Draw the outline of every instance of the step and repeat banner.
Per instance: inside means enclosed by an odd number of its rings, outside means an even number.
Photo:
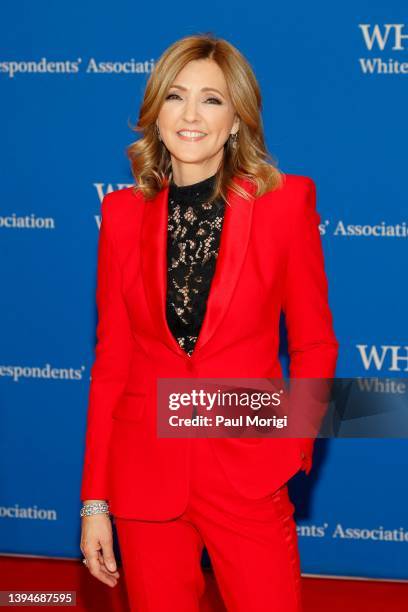
[[[408,70],[408,15],[403,0],[387,3],[358,0],[347,6],[323,2],[252,2],[207,3],[199,7],[183,1],[171,7],[160,1],[150,6],[128,1],[117,2],[55,3],[43,0],[3,6],[0,42],[1,131],[0,150],[1,188],[0,221],[1,276],[0,341],[0,531],[1,553],[79,559],[79,499],[90,370],[94,357],[96,314],[95,300],[96,260],[101,202],[104,194],[133,184],[125,148],[138,137],[131,128],[136,121],[146,81],[163,50],[182,36],[208,31],[233,43],[248,58],[260,83],[263,99],[263,119],[267,146],[283,172],[313,177],[317,187],[317,204],[336,334],[341,346],[336,376],[403,380],[408,370],[408,296],[405,282],[408,244],[406,167]],[[303,574],[311,574],[408,580],[408,528],[406,475],[408,468],[407,438],[384,434],[377,437],[351,436],[316,440],[313,469],[308,477],[299,472],[289,484],[295,505]],[[286,372],[288,362],[283,333],[281,359]]]

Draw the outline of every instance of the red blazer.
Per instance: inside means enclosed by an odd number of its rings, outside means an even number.
[[[127,518],[162,520],[177,516],[184,510],[188,498],[189,448],[192,438],[159,438],[156,434],[156,377],[233,377],[276,378],[284,376],[278,359],[280,311],[284,312],[287,327],[290,377],[334,377],[339,345],[336,338],[328,302],[328,288],[319,228],[320,217],[316,209],[316,188],[311,178],[285,174],[284,186],[249,201],[229,190],[218,257],[203,323],[193,355],[189,356],[181,349],[167,325],[165,313],[166,290],[167,186],[150,202],[128,188],[104,196],[98,248],[97,296],[98,316],[96,356],[91,372],[81,499],[107,499],[113,514]],[[301,469],[309,473],[312,463],[313,438],[260,438],[251,444],[241,438],[209,438],[229,479],[243,495],[254,498],[273,492]],[[252,193],[250,183],[239,178],[238,183]]]

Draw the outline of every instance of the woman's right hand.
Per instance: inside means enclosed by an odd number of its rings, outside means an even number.
[[[92,575],[102,582],[112,587],[116,586],[118,580],[120,575],[117,570],[117,566],[113,550],[113,538],[111,521],[108,514],[93,514],[95,515],[85,516],[81,519],[82,523],[80,548],[87,561],[87,567]]]

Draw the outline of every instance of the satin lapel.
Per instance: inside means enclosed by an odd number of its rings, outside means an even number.
[[[229,190],[225,210],[218,255],[216,266],[209,293],[205,315],[192,357],[193,359],[213,335],[227,310],[243,264],[249,242],[254,202],[254,196],[249,201]],[[168,347],[179,355],[190,359],[186,352],[180,347],[168,326],[166,318],[167,264],[167,243],[168,187],[164,187],[153,200],[145,202],[141,240],[141,267],[146,296],[154,323],[157,327],[159,336]],[[245,181],[236,179],[238,183],[252,193],[250,185]]]
[[[141,240],[141,268],[146,297],[152,317],[153,323],[157,330],[159,338],[172,350],[181,356],[186,355],[172,334],[167,324],[166,313],[167,267],[167,222],[168,208],[167,203],[169,187],[167,186],[160,191],[153,200],[145,201],[142,223]]]
[[[193,355],[201,349],[210,339],[220,324],[227,310],[240,274],[247,250],[250,236],[254,202],[254,198],[247,200],[229,189],[227,197],[228,204],[226,204],[219,248],[215,271],[210,288],[205,317],[195,347]],[[240,185],[250,191],[249,184],[239,180]]]

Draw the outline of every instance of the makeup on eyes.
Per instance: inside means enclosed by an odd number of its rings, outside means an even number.
[[[205,100],[207,101],[211,100],[215,100],[216,104],[221,105],[223,102],[219,99],[213,96],[210,97]],[[173,93],[169,93],[166,97],[166,100],[170,99],[172,95],[173,96],[179,96],[179,94],[172,92]]]

